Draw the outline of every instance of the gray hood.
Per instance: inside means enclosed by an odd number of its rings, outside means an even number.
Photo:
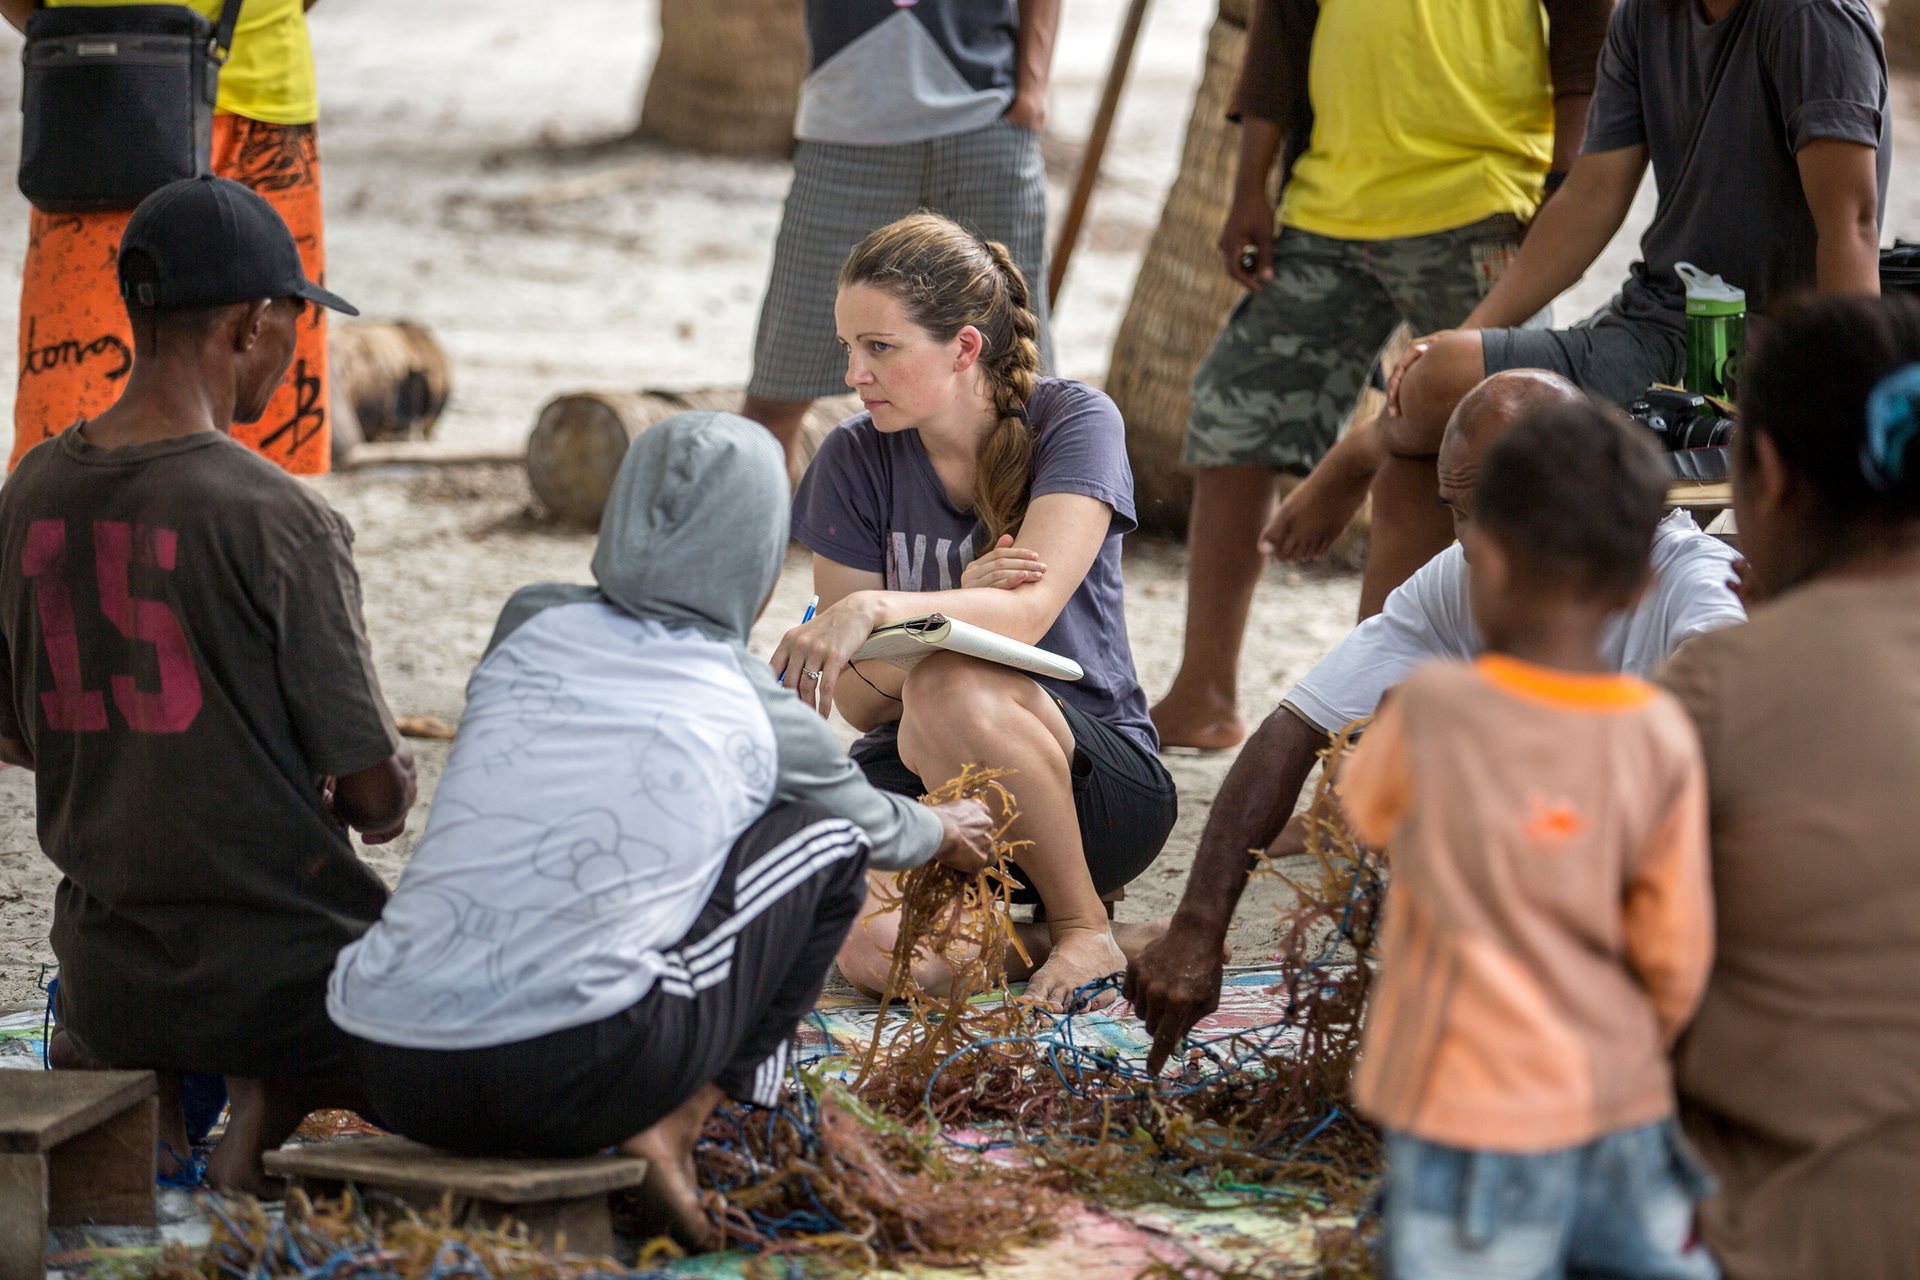
[[[704,411],[678,414],[649,427],[632,444],[617,473],[601,525],[592,568],[601,593],[616,606],[638,617],[694,626],[714,639],[744,644],[758,612],[781,572],[789,536],[790,498],[782,448],[765,427],[732,413]]]
[[[770,593],[783,564],[788,537],[790,499],[782,449],[768,431],[736,414],[692,411],[664,420],[643,433],[630,448],[615,478],[592,565],[599,587],[536,583],[514,594],[501,613],[488,654],[542,610],[602,599],[637,617],[697,628],[710,639],[731,646],[741,673],[759,696],[775,741],[773,803],[805,800],[860,826],[871,841],[870,865],[899,871],[925,862],[941,846],[942,824],[929,808],[904,797],[877,791],[842,749],[827,722],[776,680],[768,663],[744,649],[755,614]],[[696,708],[701,688],[690,682],[685,695]]]

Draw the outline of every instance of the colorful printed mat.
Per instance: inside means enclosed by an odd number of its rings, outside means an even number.
[[[1252,1271],[1274,1275],[1311,1262],[1315,1230],[1351,1219],[1310,1220],[1280,1205],[1251,1205],[1222,1194],[1217,1207],[1198,1209],[1156,1205],[1124,1210],[1082,1203],[1069,1213],[1058,1236],[980,1269],[977,1274],[1000,1280],[1042,1280],[1071,1272],[1079,1280],[1134,1280],[1149,1268]],[[70,1279],[140,1272],[162,1242],[204,1243],[210,1226],[190,1196],[174,1188],[162,1188],[160,1229],[95,1229],[84,1238],[56,1235],[53,1275]],[[863,1052],[873,1034],[878,1005],[869,999],[841,990],[828,992],[799,1031],[799,1060],[816,1062]],[[1281,976],[1271,968],[1228,971],[1218,1012],[1196,1027],[1196,1037],[1224,1036],[1272,1027],[1285,1017],[1284,994],[1276,991]],[[1128,1005],[1118,1002],[1104,1010],[1057,1019],[1051,1037],[1087,1050],[1143,1059],[1151,1043]],[[0,1068],[42,1069],[45,1009],[25,1008],[0,1013]],[[673,1264],[668,1270],[695,1280],[753,1280],[752,1255],[726,1252]],[[893,1274],[925,1280],[956,1273],[915,1266]],[[904,1012],[892,1010],[882,1033],[905,1022]]]
[[[848,991],[828,991],[817,1004],[814,1013],[800,1025],[796,1057],[803,1062],[863,1053],[873,1037],[878,1008],[876,1001]],[[1250,968],[1227,971],[1219,1009],[1195,1028],[1196,1039],[1273,1027],[1285,1017],[1285,992],[1276,990],[1282,976],[1274,969]],[[1053,1039],[1122,1057],[1145,1059],[1151,1041],[1129,1005],[1118,1000],[1105,1009],[1057,1019]],[[896,1007],[886,1014],[890,1026],[905,1026],[906,1013]],[[997,993],[976,997],[974,1003],[986,1006],[998,1005],[1004,997]],[[1273,1038],[1276,1045],[1289,1043],[1296,1034],[1290,1030]],[[1024,992],[1024,984],[1014,984],[1009,993],[1016,997]]]
[[[0,1014],[0,1068],[44,1069],[45,1023],[45,1006],[12,1009]]]

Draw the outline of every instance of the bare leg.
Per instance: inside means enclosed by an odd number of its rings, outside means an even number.
[[[1055,1008],[1062,1008],[1075,987],[1122,970],[1126,964],[1088,870],[1080,838],[1070,776],[1072,735],[1054,702],[1031,680],[1002,666],[942,653],[924,661],[910,674],[904,686],[899,750],[906,765],[929,783],[956,776],[966,764],[1008,768],[1021,815],[1009,838],[1032,842],[1020,854],[1020,866],[1047,908],[1051,953],[1031,976],[1028,995]],[[855,925],[840,953],[840,967],[849,980],[872,992],[884,981],[888,962],[881,949],[893,945],[895,925],[869,910]]]
[[[1357,420],[1297,488],[1287,495],[1260,535],[1261,550],[1283,564],[1321,559],[1353,520],[1368,492],[1368,487],[1384,455],[1378,416]]]
[[[646,1131],[619,1144],[621,1153],[646,1159],[649,1165],[639,1193],[647,1215],[646,1228],[669,1236],[691,1251],[711,1250],[718,1242],[718,1234],[702,1205],[692,1156],[702,1128],[724,1095],[719,1086],[709,1083]]]
[[[1362,620],[1379,612],[1390,592],[1453,541],[1451,515],[1440,504],[1435,462],[1447,422],[1462,397],[1485,377],[1485,362],[1481,335],[1476,332],[1453,332],[1436,341],[1408,371],[1400,387],[1400,416],[1380,418],[1381,438],[1388,455],[1373,488],[1375,508],[1359,614]]]
[[[766,425],[790,456],[798,439],[805,416],[813,402],[809,400],[797,401],[774,400],[748,394],[741,410],[742,415]]]
[[[87,1057],[59,1025],[55,1024],[48,1038],[47,1051],[49,1065],[55,1070],[106,1070],[110,1068]]]
[[[1253,596],[1263,567],[1257,536],[1272,506],[1274,483],[1270,468],[1253,466],[1201,469],[1197,474],[1188,531],[1186,627],[1181,665],[1168,692],[1150,713],[1163,745],[1217,750],[1235,747],[1247,733],[1237,709],[1237,666]]]
[[[158,1107],[157,1112],[159,1149],[156,1156],[156,1172],[163,1177],[178,1177],[185,1173],[192,1155],[184,1111],[180,1073],[175,1072],[157,1072]]]
[[[265,1151],[279,1148],[317,1104],[312,1101],[310,1088],[289,1085],[285,1081],[227,1076],[230,1106],[227,1128],[208,1159],[207,1184],[217,1190],[261,1196],[270,1187],[260,1160]]]
[[[338,1109],[371,1112],[361,1089],[349,1079],[248,1078],[228,1076],[229,1110],[227,1128],[208,1159],[207,1184],[214,1189],[266,1197],[278,1185],[265,1174],[261,1159],[264,1152],[276,1149],[289,1138],[310,1113],[317,1110]]]
[[[1388,457],[1373,485],[1375,518],[1362,580],[1359,615],[1361,621],[1380,612],[1388,595],[1430,559],[1448,547],[1455,537],[1450,512],[1437,501],[1437,479],[1434,458]]]
[[[875,887],[894,880],[892,873],[875,871],[867,875],[867,899],[835,960],[843,976],[864,993],[877,997],[883,992],[890,973],[893,952],[898,942],[900,917],[897,912],[881,910],[873,906]],[[910,972],[913,985],[928,996],[943,997],[949,993],[955,974],[940,958],[922,955],[915,958]],[[1011,946],[1006,957],[1009,976],[1017,980],[1027,976],[1028,967]],[[970,952],[953,957],[962,962],[972,959]]]

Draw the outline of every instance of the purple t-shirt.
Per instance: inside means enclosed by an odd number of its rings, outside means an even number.
[[[1036,442],[1031,499],[1062,493],[1087,495],[1113,508],[1106,538],[1084,579],[1038,645],[1075,660],[1086,672],[1078,683],[1035,679],[1080,711],[1117,729],[1153,752],[1159,747],[1133,663],[1124,614],[1121,539],[1137,525],[1121,415],[1107,395],[1076,381],[1040,378],[1027,407]],[[864,412],[842,423],[823,440],[794,498],[792,536],[812,551],[853,569],[881,573],[889,591],[958,590],[963,570],[983,549],[985,530],[972,511],[955,508],[915,430],[881,433]],[[897,729],[891,723],[870,733],[863,743],[891,736]]]

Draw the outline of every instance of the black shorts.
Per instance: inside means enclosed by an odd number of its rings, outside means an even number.
[[[1146,870],[1160,853],[1178,815],[1175,783],[1157,755],[1109,725],[1086,714],[1049,692],[1065,719],[1075,741],[1072,783],[1083,850],[1096,889],[1103,897],[1128,884]],[[918,798],[929,789],[901,760],[896,738],[855,746],[853,758],[873,785],[882,790]],[[1013,892],[1015,902],[1036,903],[1039,896],[1028,886]]]
[[[1491,329],[1482,331],[1484,370],[1487,376],[1511,369],[1546,369],[1565,377],[1593,396],[1622,405],[1639,398],[1654,383],[1678,384],[1685,372],[1684,328],[1654,319],[1626,317],[1609,304],[1569,329]]]

